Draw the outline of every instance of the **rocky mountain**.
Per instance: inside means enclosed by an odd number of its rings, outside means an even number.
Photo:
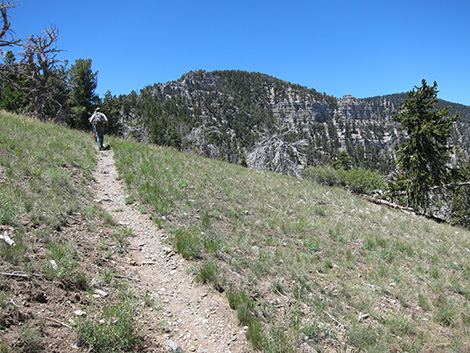
[[[121,96],[109,102],[107,109],[114,109],[119,117],[119,124],[123,136],[135,138],[142,141],[175,147],[184,150],[191,150],[208,157],[222,159],[232,163],[243,163],[252,168],[265,169],[298,177],[306,166],[332,163],[345,150],[357,166],[378,169],[385,173],[390,172],[393,165],[394,151],[403,134],[391,117],[407,94],[398,94],[362,99],[347,95],[339,99],[317,91],[283,81],[263,74],[238,71],[196,71],[183,75],[179,80],[145,87],[138,95],[134,92],[127,96]],[[470,152],[470,137],[468,133],[470,122],[470,107],[447,102],[440,100],[438,108],[449,106],[451,114],[459,111],[461,118],[455,126],[450,143],[458,145],[466,152]]]

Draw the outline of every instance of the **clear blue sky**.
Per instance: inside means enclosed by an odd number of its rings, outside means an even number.
[[[426,79],[430,85],[434,81],[438,82],[439,98],[470,106],[470,0],[285,0],[125,0],[20,0],[18,6],[10,11],[12,28],[21,39],[54,25],[59,28],[58,48],[66,50],[60,56],[72,63],[77,59],[92,58],[92,71],[99,71],[97,93],[102,97],[108,89],[115,95],[137,92],[148,85],[176,80],[187,72],[201,69],[208,71],[229,69],[260,72],[338,97],[348,94],[361,98],[409,91]]]

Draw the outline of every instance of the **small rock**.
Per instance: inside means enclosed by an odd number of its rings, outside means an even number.
[[[76,316],[85,316],[86,314],[87,313],[81,310],[75,310],[74,313]]]
[[[181,347],[176,343],[170,340],[167,340],[164,344],[168,349],[169,347],[169,351],[177,353],[184,353]]]
[[[107,296],[109,294],[104,291],[99,289],[94,289],[93,292],[95,295],[95,297],[101,297],[103,298]]]
[[[54,260],[50,260],[50,263],[53,270],[56,271],[58,270],[58,266],[56,262]]]

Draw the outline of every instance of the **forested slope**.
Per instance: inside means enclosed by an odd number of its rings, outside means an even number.
[[[145,87],[137,95],[134,91],[128,96],[110,97],[102,103],[110,114],[117,118],[121,134],[157,144],[195,151],[201,155],[224,160],[233,163],[246,163],[250,167],[274,171],[298,176],[306,166],[332,164],[339,156],[341,151],[346,151],[356,166],[374,169],[387,173],[393,169],[394,150],[403,135],[392,118],[406,94],[399,94],[363,99],[346,96],[340,99],[263,74],[238,71],[196,71],[183,75],[179,80]],[[461,116],[454,129],[451,143],[458,145],[467,152],[470,146],[470,138],[466,132],[470,124],[470,107],[441,101],[437,107],[450,106],[450,113],[458,111]]]

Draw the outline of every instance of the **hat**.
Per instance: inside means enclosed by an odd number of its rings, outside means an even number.
[[[98,107],[94,110],[97,111],[101,111],[100,107]]]

